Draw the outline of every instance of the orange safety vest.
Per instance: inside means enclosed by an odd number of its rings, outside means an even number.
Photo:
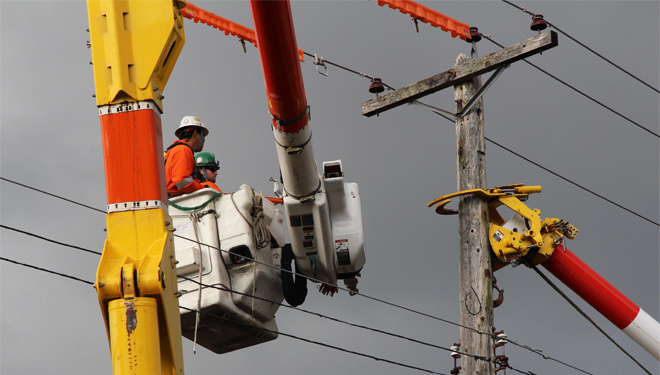
[[[197,176],[197,170],[193,151],[186,141],[177,140],[168,148],[165,157],[166,161],[165,168],[167,183],[167,191],[169,196],[176,196],[193,192],[204,188]],[[187,147],[176,147],[181,145]]]

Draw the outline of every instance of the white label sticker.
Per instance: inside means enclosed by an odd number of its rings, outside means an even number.
[[[499,230],[498,230],[493,234],[493,238],[499,243],[504,237],[504,234]]]
[[[184,233],[189,231],[193,228],[192,227],[191,223],[186,223],[175,228],[175,233]]]
[[[349,248],[348,239],[342,239],[338,240],[335,240],[335,249],[336,251],[343,250],[349,250]]]

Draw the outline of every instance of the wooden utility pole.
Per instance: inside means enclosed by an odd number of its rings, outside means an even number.
[[[486,189],[485,146],[483,123],[483,103],[480,97],[475,101],[481,88],[480,75],[496,69],[495,77],[507,66],[514,62],[557,46],[557,33],[549,32],[505,48],[478,59],[472,59],[460,54],[454,68],[363,103],[362,114],[368,117],[413,101],[448,87],[454,86],[456,109],[455,113],[457,141],[457,178],[459,191],[479,188]],[[470,375],[493,375],[491,331],[493,323],[492,275],[488,237],[489,223],[487,201],[475,195],[459,197],[459,224],[460,252],[459,257],[460,299],[460,335],[462,356],[461,361],[462,373]],[[492,77],[484,86],[492,83]]]
[[[490,332],[493,322],[492,286],[490,256],[487,237],[489,224],[487,202],[479,196],[471,195],[459,197],[459,241],[460,245],[459,258],[459,285],[461,301],[460,310],[460,336],[461,348],[464,353],[485,358],[492,358],[490,336],[479,332]],[[457,152],[457,172],[458,190],[487,189],[485,162],[485,145],[483,123],[483,101],[481,97],[464,116],[456,119]],[[480,78],[477,77],[454,86],[454,91],[457,113],[461,112],[463,108],[477,93],[481,87]],[[489,375],[493,373],[492,363],[464,355],[461,359],[461,367],[465,374]],[[472,60],[462,54],[457,59],[455,68]]]

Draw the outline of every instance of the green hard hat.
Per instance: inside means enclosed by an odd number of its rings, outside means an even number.
[[[210,169],[214,171],[220,169],[218,160],[217,162],[214,154],[209,152],[202,152],[198,153],[195,159],[197,166]]]

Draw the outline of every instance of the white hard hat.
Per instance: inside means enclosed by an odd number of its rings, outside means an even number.
[[[181,121],[180,126],[175,131],[175,136],[178,138],[181,132],[186,130],[188,128],[201,127],[204,133],[204,137],[208,135],[209,131],[198,117],[194,116],[184,116]]]

